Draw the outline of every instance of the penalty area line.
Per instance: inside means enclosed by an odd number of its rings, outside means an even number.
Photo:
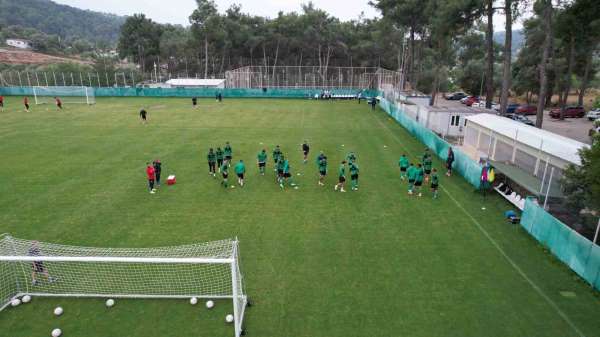
[[[574,331],[578,335],[582,337],[586,337],[569,318],[547,294],[532,280],[528,276],[506,252],[502,248],[483,227],[452,195],[443,185],[439,186],[458,207],[461,211],[467,215],[469,219],[473,222],[478,229],[488,240],[492,245],[529,285],[539,294]],[[411,154],[411,152],[390,128],[386,125],[377,117],[373,116],[373,117],[401,146],[401,147],[405,149],[407,153]]]

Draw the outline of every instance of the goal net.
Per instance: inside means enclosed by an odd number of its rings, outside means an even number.
[[[33,89],[35,104],[45,104],[54,102],[54,97],[60,98],[63,103],[74,104],[95,104],[94,90],[90,87],[80,86],[52,86],[48,87],[36,86]]]
[[[237,240],[225,240],[180,246],[149,248],[100,248],[69,246],[18,239],[3,234],[0,238],[0,310],[6,308],[13,299],[26,295],[37,296],[135,298],[183,298],[232,299],[234,323],[236,337],[241,336],[244,313],[247,302],[239,266],[238,245]]]

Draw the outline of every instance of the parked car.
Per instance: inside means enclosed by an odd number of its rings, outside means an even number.
[[[463,98],[464,98],[468,96],[463,92],[454,92],[456,93],[451,93],[447,94],[444,96],[446,100],[460,100]]]
[[[534,126],[534,123],[526,117],[522,115],[514,113],[509,114],[503,115],[507,118],[523,123],[527,125]]]
[[[480,101],[472,104],[472,107],[483,108],[487,107],[486,106],[486,101]],[[492,102],[491,105],[491,109],[498,111],[500,110],[500,106],[498,103],[494,102]]]
[[[461,100],[460,98],[460,103],[465,104],[467,100],[468,99],[470,99],[468,98],[472,96],[467,96],[463,97]]]
[[[587,113],[586,117],[591,121],[594,121],[600,118],[600,108],[596,108],[596,109],[591,110]]]
[[[565,108],[564,115],[565,118],[581,118],[585,116],[585,111],[583,107],[579,106],[569,106]],[[555,118],[560,118],[561,110],[561,109],[562,108],[559,107],[551,109],[550,113],[550,117]]]
[[[479,102],[479,97],[475,96],[469,96],[465,102],[465,105],[470,106],[471,106],[475,103]]]
[[[516,109],[516,113],[524,115],[536,115],[537,113],[537,106],[531,105],[521,105]]]
[[[521,105],[514,103],[512,103],[507,105],[506,113],[509,114],[515,113],[518,108]]]

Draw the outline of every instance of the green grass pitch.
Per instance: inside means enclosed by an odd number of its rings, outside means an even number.
[[[440,198],[434,201],[427,189],[422,198],[407,196],[407,184],[399,180],[397,160],[404,151],[414,160],[425,148],[380,110],[371,111],[365,103],[298,100],[226,99],[220,104],[211,99],[200,99],[198,110],[192,110],[190,99],[126,98],[99,98],[95,107],[69,105],[61,112],[52,105],[34,106],[29,114],[22,111],[20,97],[7,97],[5,110],[0,116],[0,231],[17,237],[77,245],[109,247],[146,247],[183,244],[238,237],[246,290],[255,305],[246,311],[245,325],[250,337],[304,336],[308,337],[473,336],[600,336],[600,299],[594,291],[542,248],[517,225],[507,224],[501,215],[510,206],[494,194],[485,200],[457,175],[449,179],[441,174]],[[0,312],[0,336],[24,337],[49,335],[52,328],[61,327],[64,337],[144,336],[233,336],[233,326],[224,324],[224,316],[231,311],[230,302],[218,301],[213,311],[191,306],[184,300],[118,300],[114,309],[106,310],[101,299],[34,298],[32,303]],[[208,173],[206,154],[208,147],[223,146],[227,140],[232,144],[235,159],[243,159],[249,164],[245,188],[223,189]],[[259,176],[255,165],[257,152],[264,147],[270,152],[277,143],[291,160],[292,172],[300,188],[282,190],[274,183],[271,157],[266,176]],[[333,189],[338,164],[350,150],[356,152],[361,170],[360,192],[334,193]],[[163,175],[176,174],[178,183],[149,195],[146,185],[145,162],[157,158],[163,161]],[[320,149],[328,155],[331,169],[324,188],[317,185],[316,155]],[[312,145],[309,164],[302,164],[300,145],[305,138]],[[149,108],[149,123],[142,126],[137,113],[142,106]],[[60,304],[66,312],[59,318],[52,316],[52,309]],[[561,296],[561,292],[573,292],[575,296]],[[436,157],[435,167],[442,167]]]

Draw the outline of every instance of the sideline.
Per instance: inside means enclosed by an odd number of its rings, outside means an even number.
[[[443,185],[439,186],[457,206],[464,213],[468,216],[471,221],[475,224],[478,229],[488,240],[492,245],[530,286],[535,290],[580,337],[586,337],[569,318],[547,294],[532,280],[525,273],[508,255],[475,218],[457,201]],[[371,115],[396,141],[404,149],[406,153],[411,154],[411,152],[391,129],[378,118],[373,115]],[[389,117],[389,116],[381,107],[379,110]]]

